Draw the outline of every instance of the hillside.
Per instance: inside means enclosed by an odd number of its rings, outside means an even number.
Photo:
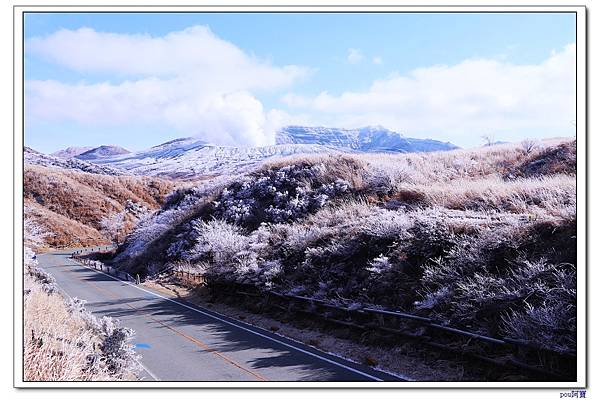
[[[81,160],[93,160],[111,157],[117,156],[130,153],[130,151],[122,147],[113,145],[103,145],[98,147],[90,149],[75,156],[77,158]]]
[[[26,213],[37,223],[54,234],[46,239],[49,245],[54,247],[69,246],[87,246],[110,242],[109,235],[102,229],[101,222],[103,218],[120,213],[125,210],[123,235],[131,229],[145,210],[154,210],[159,208],[167,194],[175,187],[174,183],[156,178],[95,174],[69,169],[26,164],[24,171],[24,198]]]
[[[114,176],[119,175],[124,175],[124,172],[109,166],[99,165],[74,158],[69,158],[67,159],[44,154],[28,147],[24,147],[24,164],[29,165],[36,165],[48,167],[56,167],[64,169],[75,170],[97,174],[110,175]]]
[[[348,129],[290,126],[277,132],[275,145],[254,147],[217,146],[196,138],[180,138],[140,151],[132,153],[114,146],[103,146],[78,155],[77,158],[95,163],[96,165],[110,167],[131,174],[190,180],[221,175],[229,175],[247,172],[265,161],[300,154],[334,153],[338,154],[359,152],[372,153],[382,152],[387,153],[405,153],[443,151],[457,149],[453,144],[429,139],[421,139],[407,138],[400,134],[381,127],[369,127],[358,129]]]
[[[256,147],[234,147],[210,145],[203,141],[193,138],[182,138],[159,145],[146,150],[120,156],[101,159],[91,160],[100,166],[108,166],[112,168],[116,168],[131,174],[153,176],[180,179],[189,179],[226,174],[233,174],[248,171],[266,160],[297,154],[303,154],[337,152],[337,149],[319,145],[279,145]]]
[[[80,154],[93,149],[95,147],[91,146],[86,146],[82,147],[69,147],[65,149],[60,150],[50,154],[52,156],[60,158],[64,158],[67,159],[72,158]]]
[[[114,261],[129,271],[148,276],[169,265],[203,274],[211,286],[227,287],[242,284],[261,290],[270,290],[319,299],[346,307],[380,307],[418,314],[449,325],[492,336],[499,335],[527,341],[543,349],[572,354],[575,350],[576,328],[576,194],[575,165],[559,161],[576,159],[574,141],[553,142],[529,149],[516,145],[499,145],[477,149],[430,153],[392,154],[301,155],[273,161],[241,176],[218,179],[172,193],[157,214],[139,224],[120,248]]]

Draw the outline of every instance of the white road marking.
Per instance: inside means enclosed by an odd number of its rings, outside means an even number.
[[[161,381],[161,379],[159,378],[146,367],[141,361],[137,360],[138,363],[141,367],[144,370],[156,381]]]
[[[274,338],[252,330],[245,327],[221,318],[196,308],[145,289],[139,287],[128,282],[118,279],[113,276],[81,264],[79,264],[86,268],[104,275],[111,278],[116,281],[126,284],[134,288],[150,294],[154,296],[171,302],[206,316],[256,335],[305,354],[339,367],[379,382],[383,382],[385,380],[369,374],[327,358],[284,342]],[[214,313],[224,317],[224,315],[213,311]]]

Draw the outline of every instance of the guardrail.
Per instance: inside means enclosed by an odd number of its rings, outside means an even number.
[[[565,381],[575,380],[575,376],[567,376],[563,371],[575,371],[576,361],[576,354],[560,352],[539,347],[534,343],[521,339],[486,335],[447,325],[430,318],[409,313],[368,307],[352,308],[341,306],[319,299],[271,291],[258,291],[250,285],[217,284],[212,292],[234,294],[252,299],[252,303],[262,309],[271,307],[287,313],[305,314],[313,318],[317,318],[326,322],[365,332],[372,331],[380,331],[392,337],[400,337],[447,352],[471,358],[503,368],[517,369],[554,380]],[[556,364],[558,361],[564,368],[552,369],[546,364]]]
[[[267,290],[259,291],[254,287],[249,285],[239,285],[250,291],[239,290],[235,289],[236,284],[225,284],[233,287],[236,294],[249,297],[264,297],[266,301],[269,301],[269,295],[281,298],[286,298],[294,301],[307,303],[313,306],[317,305],[324,308],[333,309],[349,313],[379,315],[404,320],[408,320],[435,329],[444,331],[497,345],[525,347],[535,350],[556,353],[562,356],[575,358],[577,354],[571,353],[565,353],[539,347],[529,341],[515,338],[486,336],[481,334],[449,326],[442,323],[431,318],[409,313],[379,308],[364,307],[356,308],[350,308],[341,306],[319,299]],[[171,273],[177,277],[184,278],[191,282],[197,282],[205,285],[207,282],[203,274],[196,274],[192,272],[172,270]]]
[[[91,253],[83,253],[82,251],[78,251],[71,254],[71,258],[77,261],[86,266],[93,268],[97,270],[108,274],[124,281],[131,282],[135,284],[139,284],[142,282],[138,274],[135,278],[126,272],[117,269],[112,266],[108,265],[96,260],[92,260],[88,258],[84,258]]]
[[[200,274],[196,274],[188,271],[180,270],[171,270],[170,272],[176,277],[177,277],[185,283],[189,283],[197,285],[203,285],[206,283],[204,275]]]

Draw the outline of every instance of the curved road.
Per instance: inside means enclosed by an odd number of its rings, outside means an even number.
[[[65,250],[37,255],[39,265],[53,275],[61,289],[66,295],[86,300],[86,308],[96,315],[118,318],[124,326],[134,329],[136,349],[142,356],[143,380],[178,381],[289,381],[401,381],[397,377],[318,351],[313,348],[211,311],[130,283],[124,282],[106,274],[86,267],[69,258],[70,252]]]

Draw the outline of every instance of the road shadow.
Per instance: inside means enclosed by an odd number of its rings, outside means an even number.
[[[89,303],[90,307],[98,309],[104,314],[115,318],[126,319],[144,314],[151,317],[155,321],[172,327],[185,334],[198,339],[209,346],[212,351],[223,353],[246,365],[278,380],[285,380],[292,376],[298,381],[371,381],[372,379],[349,370],[345,366],[365,371],[370,374],[377,374],[365,367],[352,364],[336,357],[334,361],[342,366],[325,361],[304,352],[319,353],[321,357],[331,359],[330,355],[320,353],[309,347],[274,334],[187,303],[183,300],[178,300],[190,307],[199,309],[202,313],[190,309],[184,306],[150,294],[143,296],[131,293],[131,296],[109,301]],[[128,287],[127,293],[138,288]],[[206,349],[198,348],[199,352],[206,353]],[[232,326],[228,323],[232,323],[241,327]],[[292,346],[302,350],[289,348]],[[215,317],[225,321],[216,320]]]
[[[197,351],[203,353],[209,351],[222,353],[276,381],[289,381],[290,377],[295,381],[315,381],[332,382],[371,381],[372,379],[349,369],[356,369],[381,378],[380,374],[364,366],[359,366],[334,356],[334,363],[324,360],[332,357],[300,343],[295,342],[280,336],[194,305],[183,299],[176,299],[180,304],[155,295],[79,264],[74,263],[60,266],[77,275],[79,279],[90,282],[114,282],[97,286],[100,292],[105,292],[107,300],[88,302],[86,307],[97,314],[123,320],[134,318],[147,318],[154,327],[167,326],[178,331],[182,334],[199,340],[211,349],[197,347]],[[386,380],[400,380],[388,375]],[[165,327],[166,335],[174,334]],[[317,353],[319,358],[310,354]]]

